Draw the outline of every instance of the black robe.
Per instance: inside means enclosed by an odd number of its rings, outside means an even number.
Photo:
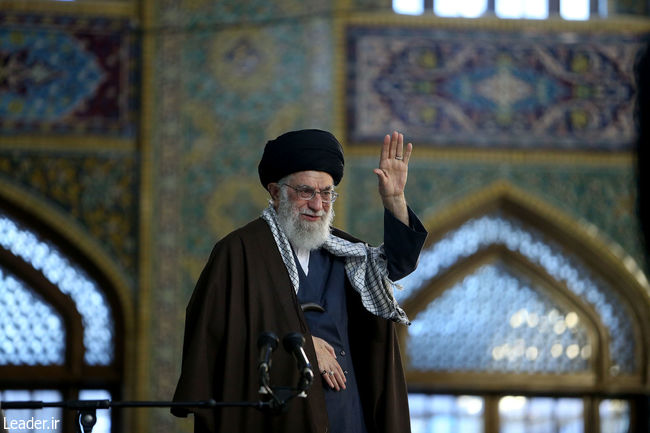
[[[301,332],[305,337],[304,349],[316,373],[307,398],[296,398],[289,403],[286,413],[275,415],[248,408],[190,409],[195,413],[195,432],[289,432],[304,433],[329,431],[322,385],[311,336],[286,269],[267,223],[260,218],[226,236],[216,244],[197,284],[187,309],[181,374],[174,397],[175,401],[212,400],[229,402],[259,400],[257,337],[261,332],[270,331],[281,337],[290,332]],[[353,359],[368,432],[410,432],[407,392],[394,323],[373,315],[362,306],[360,297],[346,281],[350,344],[358,355]],[[282,347],[274,352],[270,384],[295,386],[299,381],[295,361]],[[334,228],[333,234],[355,242],[359,241]],[[177,408],[171,411],[178,416],[187,416],[188,410]]]

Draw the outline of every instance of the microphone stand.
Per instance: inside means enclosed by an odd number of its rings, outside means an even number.
[[[0,409],[39,409],[57,407],[77,411],[76,424],[75,429],[77,433],[90,433],[97,422],[96,409],[123,408],[162,407],[205,408],[210,409],[226,407],[250,407],[262,411],[269,410],[273,413],[278,414],[286,410],[287,403],[295,397],[307,397],[306,391],[311,384],[311,379],[306,383],[304,376],[306,372],[302,372],[297,388],[285,387],[271,387],[270,382],[270,352],[265,367],[260,366],[260,387],[259,394],[269,396],[271,400],[252,402],[247,401],[237,402],[218,402],[212,399],[208,400],[180,402],[172,401],[122,401],[100,400],[75,400],[54,402],[32,401],[0,401]],[[309,364],[307,373],[313,377]]]
[[[268,404],[264,402],[217,402],[213,399],[209,400],[184,402],[160,401],[121,401],[99,400],[77,400],[53,402],[33,401],[6,401],[0,402],[0,408],[5,409],[39,409],[57,407],[77,411],[76,422],[75,429],[77,433],[91,433],[93,428],[97,420],[96,409],[109,409],[115,407],[127,407],[131,408],[152,407],[166,407],[203,408],[232,407],[253,407],[261,410],[265,408]]]
[[[267,410],[277,413],[283,411],[288,401],[298,394],[289,389],[274,389],[273,400],[252,402],[247,401],[237,402],[217,402],[213,399],[200,401],[177,402],[173,401],[122,401],[100,400],[79,400],[52,402],[34,401],[0,401],[0,408],[7,410],[12,409],[39,409],[57,407],[77,411],[75,429],[76,433],[91,433],[97,421],[96,410],[100,409],[121,408],[170,408],[174,407],[193,408],[203,408],[210,409],[228,407],[251,407],[262,411]]]

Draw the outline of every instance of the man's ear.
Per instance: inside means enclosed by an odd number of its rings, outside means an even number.
[[[281,187],[280,184],[274,182],[267,185],[267,189],[269,192],[273,201],[273,204],[276,208],[279,201],[280,195],[280,191]]]

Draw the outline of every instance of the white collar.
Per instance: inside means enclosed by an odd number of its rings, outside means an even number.
[[[305,275],[308,275],[309,270],[309,266],[310,250],[306,249],[298,249],[294,247],[294,250],[296,255]]]

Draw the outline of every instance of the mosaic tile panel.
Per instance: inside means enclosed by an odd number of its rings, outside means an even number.
[[[304,95],[311,94],[315,100],[322,99],[328,87],[321,90],[316,87],[323,80],[317,76],[314,84],[307,68],[314,55],[308,53],[306,45],[291,52],[307,29],[285,26],[278,26],[273,28],[250,31],[230,30],[215,34],[202,34],[189,38],[188,45],[195,48],[184,51],[183,62],[189,70],[201,71],[184,79],[186,94],[190,95],[181,113],[184,139],[182,143],[183,158],[181,164],[185,173],[183,187],[192,193],[183,196],[183,219],[187,226],[186,248],[189,253],[197,252],[204,257],[209,252],[214,240],[256,216],[265,205],[266,194],[256,178],[256,170],[264,144],[282,131],[311,125],[328,126],[323,125],[331,115],[311,120],[309,115],[326,107],[307,103]],[[278,78],[268,87],[269,76]],[[213,237],[205,236],[206,229]]]
[[[134,283],[137,273],[138,193],[138,161],[134,155],[123,153],[105,153],[101,155],[90,156],[74,153],[55,152],[1,151],[0,156],[0,176],[8,182],[18,185],[67,214],[88,230],[88,234],[98,240],[125,270]]]
[[[632,68],[641,38],[622,34],[574,34],[510,31],[480,31],[476,30],[356,26],[350,25],[346,30],[347,82],[346,86],[347,138],[351,143],[364,143],[382,135],[386,127],[408,131],[416,142],[436,147],[476,147],[538,149],[630,150],[634,139],[633,113],[635,89]]]
[[[55,15],[50,16],[0,13],[0,67],[4,72],[0,77],[0,135],[11,135],[23,133],[64,134],[95,134],[125,138],[135,138],[137,119],[137,65],[136,38],[129,20],[100,18],[83,19],[78,17]]]
[[[180,114],[183,139],[179,149],[183,156],[179,163],[184,174],[181,187],[188,192],[183,195],[182,210],[186,260],[204,261],[216,239],[257,216],[266,205],[267,194],[257,180],[257,165],[266,141],[288,130],[308,127],[329,128],[332,121],[330,65],[332,59],[329,27],[325,21],[315,21],[306,26],[281,24],[253,29],[227,29],[216,33],[202,32],[185,37],[188,49],[184,50],[181,59],[184,69],[198,72],[182,78],[186,99]],[[191,269],[191,279],[197,278],[196,269]],[[273,77],[271,86],[268,78]]]

